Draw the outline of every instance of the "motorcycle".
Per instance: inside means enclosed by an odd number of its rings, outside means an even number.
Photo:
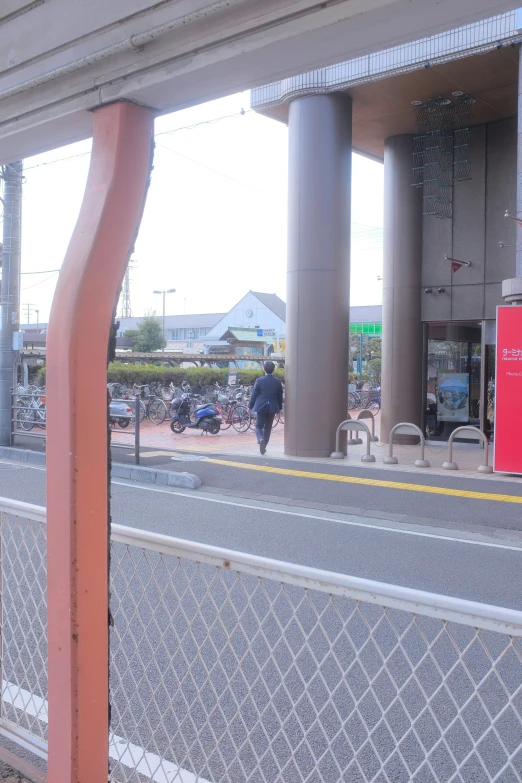
[[[126,428],[129,424],[134,415],[131,407],[123,401],[115,401],[111,400],[109,408],[109,418],[111,424],[117,424],[122,428]]]
[[[172,432],[178,434],[183,432],[188,428],[201,430],[201,434],[205,433],[214,435],[219,433],[221,425],[222,419],[213,404],[209,403],[205,403],[195,408],[191,415],[190,394],[184,393],[181,397],[177,397],[172,400],[170,408],[172,415],[170,426]]]

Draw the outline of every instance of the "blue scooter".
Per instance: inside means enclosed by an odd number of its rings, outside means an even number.
[[[219,433],[221,425],[222,418],[217,412],[215,407],[211,404],[204,404],[196,408],[191,417],[190,404],[190,396],[186,393],[179,397],[173,398],[170,408],[172,416],[170,427],[173,432],[178,434],[183,432],[187,428],[197,429],[201,430],[201,434],[206,433],[215,435]]]

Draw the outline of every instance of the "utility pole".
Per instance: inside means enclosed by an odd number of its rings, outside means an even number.
[[[163,342],[163,346],[162,351],[165,351],[166,340],[165,317],[166,313],[165,304],[165,300],[166,294],[171,293],[175,293],[177,289],[170,289],[166,290],[154,290],[153,293],[162,295],[163,299],[162,316],[162,324]]]
[[[31,317],[33,310],[34,306],[33,303],[28,303],[21,306],[23,307],[21,308],[26,310],[26,323],[29,325],[31,321]]]
[[[130,273],[135,262],[130,261],[126,270],[122,289],[121,310],[120,318],[128,318],[132,317],[130,286]]]
[[[2,167],[2,178],[4,182],[4,211],[2,267],[2,281],[0,297],[0,445],[9,445],[11,438],[11,400],[12,389],[16,383],[17,352],[14,348],[13,335],[19,331],[20,319],[20,270],[21,248],[21,201],[23,162],[19,161]]]

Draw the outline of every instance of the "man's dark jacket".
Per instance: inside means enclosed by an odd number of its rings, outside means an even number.
[[[274,414],[281,410],[283,405],[283,389],[281,381],[272,375],[267,375],[257,379],[255,383],[248,407],[256,413],[262,410]]]

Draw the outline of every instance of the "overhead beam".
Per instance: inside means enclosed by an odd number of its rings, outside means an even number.
[[[150,107],[157,113],[164,113],[388,47],[517,7],[519,0],[393,0],[215,0],[110,0],[55,0],[51,3],[11,0],[7,4],[8,15],[0,16],[0,28],[9,44],[0,51],[0,162],[7,162],[92,135],[92,109],[124,98]]]

